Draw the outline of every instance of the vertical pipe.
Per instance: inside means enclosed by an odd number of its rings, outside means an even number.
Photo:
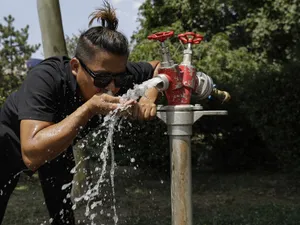
[[[191,142],[189,136],[170,136],[171,163],[171,177],[172,181],[171,186],[171,196],[172,218],[172,225],[192,225],[192,194],[191,163]]]
[[[194,106],[190,105],[176,105],[174,106],[166,106],[159,108],[157,115],[168,125],[168,131],[170,147],[171,163],[171,197],[172,219],[172,225],[192,225],[192,192],[191,159],[191,144],[192,126],[194,122]]]
[[[192,127],[193,123],[205,115],[227,115],[227,111],[218,110],[214,111],[204,111],[200,105],[177,105],[173,106],[158,106],[157,116],[168,125],[168,132],[170,145],[171,163],[171,196],[172,218],[172,225],[192,225],[193,220],[192,217],[192,180],[191,157],[191,145]]]
[[[59,0],[37,0],[37,6],[39,18],[40,27],[42,36],[42,40],[44,56],[46,58],[53,56],[68,56],[67,51],[62,24],[61,12],[60,9]]]

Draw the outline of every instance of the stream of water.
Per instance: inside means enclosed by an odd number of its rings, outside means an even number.
[[[123,120],[118,115],[119,112],[127,109],[128,106],[121,105],[115,110],[106,115],[103,122],[96,132],[92,133],[95,140],[102,135],[103,135],[103,131],[107,131],[106,135],[105,142],[102,146],[102,149],[98,161],[102,168],[96,167],[92,173],[96,173],[100,175],[96,183],[92,184],[93,183],[89,184],[87,191],[81,196],[74,199],[73,209],[76,209],[78,203],[82,201],[86,202],[85,211],[85,216],[89,221],[91,225],[97,225],[95,219],[98,214],[103,214],[105,210],[98,211],[98,208],[102,206],[105,200],[111,196],[101,193],[101,190],[104,185],[110,185],[111,189],[111,193],[112,203],[111,208],[113,212],[112,217],[108,212],[107,216],[111,216],[113,221],[114,225],[117,225],[118,221],[118,216],[116,206],[117,203],[115,195],[115,187],[114,183],[115,169],[116,164],[115,159],[113,144],[113,135],[118,123],[120,128],[120,122]],[[138,100],[140,96],[148,97],[144,95],[148,89],[156,86],[161,80],[157,78],[153,78],[139,85],[135,85],[133,89],[128,90],[127,93],[121,96],[124,101],[133,99],[134,100]],[[110,157],[110,164],[109,179],[106,179],[108,163]],[[81,161],[72,169],[72,173],[76,173],[77,169],[82,161]],[[73,184],[74,186],[74,182],[63,185],[62,189],[66,189]],[[88,160],[91,158],[89,157],[82,160]],[[100,195],[102,198],[98,199]]]

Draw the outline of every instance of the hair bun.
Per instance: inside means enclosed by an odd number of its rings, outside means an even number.
[[[118,26],[118,18],[117,20],[115,9],[105,0],[103,1],[103,5],[104,5],[102,8],[96,9],[96,11],[89,15],[91,16],[88,17],[92,17],[89,23],[89,25],[90,27],[96,18],[97,22],[100,22],[102,27],[107,27],[107,28],[112,30],[116,30]]]

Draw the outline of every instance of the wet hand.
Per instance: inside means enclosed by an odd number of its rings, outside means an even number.
[[[100,114],[105,115],[114,110],[118,108],[120,104],[120,97],[111,96],[111,95],[103,93],[97,93],[99,94],[95,94],[91,99],[89,99],[86,103],[90,111],[93,115]]]
[[[149,102],[139,102],[136,104],[132,105],[132,116],[130,116],[134,119],[143,120],[150,120],[154,118],[155,118],[156,114],[156,104]]]

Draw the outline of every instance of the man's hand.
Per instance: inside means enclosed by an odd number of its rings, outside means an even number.
[[[141,102],[141,99],[138,103],[133,105],[132,108],[132,114],[131,118],[141,120],[150,120],[154,118],[155,118],[156,114],[156,104],[152,103],[151,101],[143,100]]]
[[[141,97],[138,103],[133,105],[131,111],[132,112],[131,117],[132,119],[145,120],[150,120],[155,118],[156,114],[156,109],[157,107],[155,103],[156,99],[158,95],[158,90],[155,88],[151,88],[146,91],[145,96]]]
[[[86,103],[87,106],[92,115],[91,116],[98,114],[105,115],[106,115],[110,112],[118,108],[120,109],[117,113],[117,115],[122,116],[132,116],[133,114],[133,105],[137,104],[138,103],[134,100],[129,100],[123,101],[125,100],[120,97],[116,97],[105,93],[100,93],[96,94],[89,100]]]
[[[100,93],[96,94],[90,99],[85,103],[92,114],[92,116],[98,114],[106,115],[107,114],[111,111],[112,111],[118,108],[120,104],[120,97],[116,97],[104,93]]]

